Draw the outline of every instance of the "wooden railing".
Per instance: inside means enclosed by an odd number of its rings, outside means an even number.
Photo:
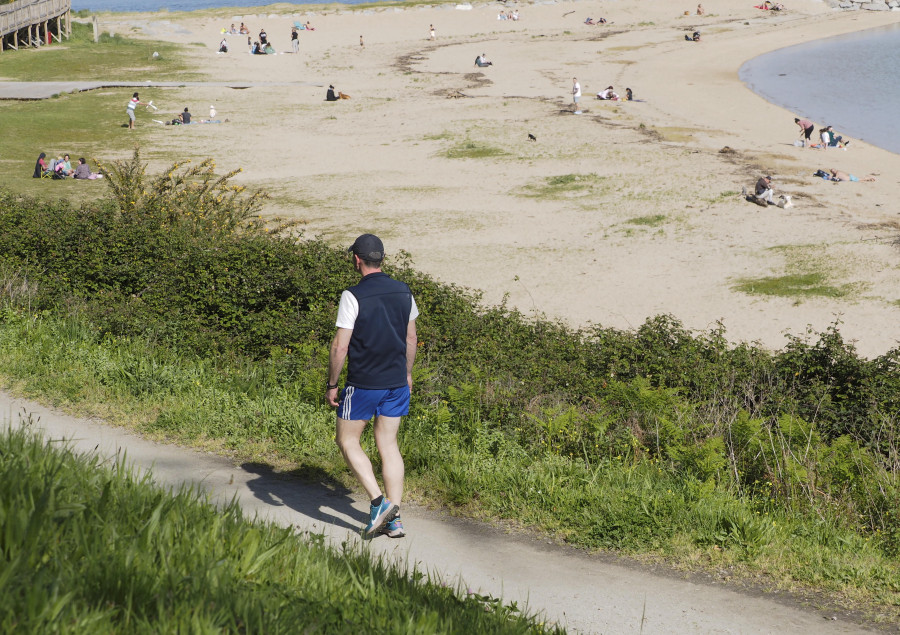
[[[0,38],[4,38],[11,34],[15,34],[19,31],[42,25],[46,28],[47,23],[54,18],[58,19],[68,14],[71,7],[71,0],[18,0],[12,3],[0,5]]]

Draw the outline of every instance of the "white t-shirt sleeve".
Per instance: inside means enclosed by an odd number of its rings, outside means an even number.
[[[349,290],[343,290],[339,304],[336,326],[339,328],[353,329],[359,312],[359,307],[358,302],[354,295]]]
[[[353,329],[359,312],[358,299],[349,291],[343,291],[340,299],[336,324],[337,328]],[[411,297],[411,307],[409,321],[413,321],[418,317],[419,313],[414,297]]]

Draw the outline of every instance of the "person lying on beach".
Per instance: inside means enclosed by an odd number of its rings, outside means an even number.
[[[482,67],[492,66],[492,62],[491,62],[486,59],[486,55],[483,53],[477,57],[475,61],[475,66]]]
[[[869,182],[873,182],[877,179],[874,175],[870,174],[863,177],[857,177],[851,174],[833,168],[829,170],[831,174],[831,181],[845,181],[856,182],[860,181]]]
[[[613,91],[613,86],[608,86],[607,88],[597,94],[597,99],[602,100],[619,100],[619,95]]]
[[[694,31],[692,35],[691,36],[687,35],[684,36],[686,41],[688,41],[699,42],[701,39],[701,35],[699,31]]]

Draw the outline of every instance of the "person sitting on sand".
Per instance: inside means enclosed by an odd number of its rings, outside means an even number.
[[[264,53],[268,55],[272,55],[276,54],[276,52],[273,46],[270,42],[266,42],[265,46],[264,47]]]
[[[833,130],[833,126],[829,125],[820,130],[820,137],[824,146],[826,147],[836,147],[843,148],[851,142],[849,140],[845,141],[841,135],[836,135]]]
[[[238,34],[238,31],[233,23],[232,23],[230,27],[229,33],[232,34]]]
[[[498,20],[507,20],[507,17],[505,13],[501,11],[500,11],[498,15]]]
[[[518,21],[519,18],[518,9],[514,10],[511,16],[511,19],[514,21]]]
[[[228,45],[227,41],[224,37],[220,43],[220,44],[218,52],[221,53],[227,53],[228,51]]]
[[[492,66],[492,62],[491,62],[486,59],[486,55],[487,54],[483,53],[477,57],[475,61],[475,66],[482,67]]]
[[[771,186],[772,177],[767,175],[768,176],[762,176],[757,182],[755,188],[755,194],[757,199],[765,202],[769,205],[774,205],[774,192]]]
[[[192,116],[187,107],[185,107],[182,113],[179,114],[179,119],[182,124],[190,124]]]
[[[855,182],[862,181],[873,182],[877,179],[874,175],[870,174],[863,177],[857,177],[837,169],[833,168],[829,170],[831,174],[831,181],[846,181]]]
[[[326,101],[332,102],[337,101],[340,99],[336,93],[333,85],[329,85],[326,94]]]
[[[596,24],[592,18],[590,17],[589,17],[585,19],[584,23],[587,25],[594,25]]]
[[[607,88],[597,94],[597,99],[602,100],[618,100],[619,96],[613,90],[613,86],[608,86]]]
[[[696,15],[700,16],[704,15],[705,12],[702,6],[702,4],[698,4],[697,7],[696,11]]]
[[[628,88],[626,88],[625,95],[625,100],[630,101],[634,100],[632,89]]]
[[[250,33],[249,29],[247,28],[243,22],[242,22],[240,26],[239,33],[243,35],[249,35]]]
[[[309,21],[307,21],[305,25],[305,30],[311,31],[315,31],[315,28],[311,26],[311,25]]]

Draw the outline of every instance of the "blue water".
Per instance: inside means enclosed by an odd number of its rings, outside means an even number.
[[[844,138],[859,139],[900,155],[900,24],[888,26],[789,47],[760,56],[746,63],[739,71],[739,77],[749,88],[767,100],[816,123],[818,127],[831,124]]]
[[[203,9],[225,7],[254,7],[267,6],[280,0],[147,0],[137,3],[133,0],[72,0],[72,11],[82,10],[119,12],[154,11],[165,9],[172,11],[191,11]],[[307,3],[301,0],[291,3],[298,5],[297,10],[302,10],[302,5],[315,3],[322,4],[330,0],[311,0]],[[373,0],[339,0],[341,4],[361,4]]]

